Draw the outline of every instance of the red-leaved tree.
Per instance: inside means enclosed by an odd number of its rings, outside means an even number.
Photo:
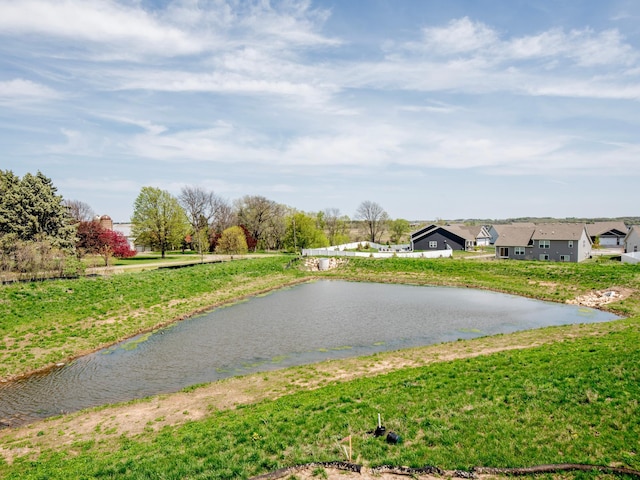
[[[92,220],[90,221],[80,221],[77,225],[77,230],[76,235],[77,239],[76,246],[76,252],[79,259],[86,255],[98,254],[101,244],[100,236],[104,233],[105,229],[101,226],[99,221]]]
[[[245,225],[240,225],[241,228],[244,232],[248,248],[251,251],[255,251],[256,247],[257,247],[258,241],[251,233],[246,227]]]
[[[129,258],[136,255],[135,249],[132,249],[128,242],[127,238],[120,232],[112,230],[104,230],[99,236],[100,246],[97,253],[98,253],[105,259],[105,266],[108,266],[109,260],[112,256],[118,258]]]

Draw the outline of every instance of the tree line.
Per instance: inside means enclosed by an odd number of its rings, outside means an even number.
[[[190,249],[202,254],[209,252],[231,254],[262,250],[295,252],[305,248],[315,248],[357,241],[380,242],[386,233],[390,242],[399,243],[409,230],[409,222],[403,219],[391,220],[385,210],[375,202],[363,201],[352,219],[334,206],[315,213],[304,212],[258,195],[246,195],[231,202],[202,187],[184,186],[177,197],[157,187],[144,186],[133,204],[132,233],[136,244],[150,247],[165,256],[167,250]],[[106,266],[112,257],[128,257],[135,254],[124,235],[106,226],[85,201],[65,199],[59,194],[52,181],[41,172],[25,174],[21,179],[9,170],[0,171],[0,271],[18,272],[23,278],[34,278],[41,274],[67,276],[78,274],[84,267],[83,258],[90,255],[102,257]]]
[[[354,221],[334,206],[315,213],[303,212],[258,195],[246,195],[232,202],[227,201],[214,193],[201,187],[185,186],[177,197],[166,191],[153,187],[143,187],[135,201],[132,219],[133,235],[140,244],[150,246],[164,256],[165,252],[185,245],[201,254],[211,252],[226,254],[262,250],[295,252],[305,248],[316,248],[352,242]],[[401,219],[392,221],[381,206],[371,201],[364,201],[357,210],[355,220],[363,240],[378,243],[388,228],[391,241],[399,241],[409,230],[409,222]]]

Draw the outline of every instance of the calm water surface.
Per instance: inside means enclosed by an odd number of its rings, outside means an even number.
[[[383,351],[547,326],[608,321],[618,317],[611,314],[581,307],[537,301],[509,295],[470,289],[326,281],[320,281],[275,292],[183,321],[152,334],[142,335],[105,350],[86,356],[53,371],[8,384],[0,384],[0,422],[4,425],[15,425],[88,407],[177,391],[187,386],[233,376],[332,359],[363,355]]]

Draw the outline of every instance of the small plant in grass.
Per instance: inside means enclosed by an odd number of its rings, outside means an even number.
[[[323,467],[317,467],[315,468],[314,468],[311,474],[312,476],[316,478],[327,479],[328,475],[326,471]]]

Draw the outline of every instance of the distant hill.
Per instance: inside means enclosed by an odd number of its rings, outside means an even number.
[[[556,222],[563,223],[588,223],[618,221],[623,221],[627,226],[634,225],[640,225],[640,216],[627,216],[625,217],[598,217],[592,218],[570,217],[564,218],[542,217],[523,217],[500,219],[480,219],[476,218],[443,220],[445,219],[418,221],[411,223],[421,225],[430,223],[445,224],[489,225],[497,224],[520,223],[552,223]]]

